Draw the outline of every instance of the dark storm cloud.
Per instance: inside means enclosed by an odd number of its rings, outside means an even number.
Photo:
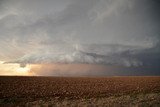
[[[159,46],[160,34],[160,14],[159,16],[160,8],[160,2],[156,0],[95,0],[46,0],[1,0],[0,3],[0,53],[0,59],[11,63],[20,63],[24,65],[28,63],[79,63],[112,65],[116,65],[131,67],[158,66],[160,58],[159,54],[160,52]]]

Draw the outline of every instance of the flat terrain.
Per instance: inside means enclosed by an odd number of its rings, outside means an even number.
[[[104,77],[26,77],[12,76],[0,76],[0,104],[1,106],[8,105],[24,105],[28,106],[37,105],[42,105],[46,106],[50,105],[57,106],[78,106],[91,105],[103,106],[120,105],[118,104],[125,105],[136,105],[136,104],[144,106],[149,104],[151,105],[160,106],[160,77]]]

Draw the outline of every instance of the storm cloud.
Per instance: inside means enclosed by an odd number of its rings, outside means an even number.
[[[157,71],[160,61],[160,17],[159,13],[160,11],[160,4],[159,0],[86,0],[1,0],[0,3],[0,60],[5,61],[5,63],[19,63],[21,67],[25,67],[28,64],[96,64],[106,66],[116,66],[129,67],[133,69],[139,67],[146,71],[145,67],[153,68],[153,73],[156,66]]]

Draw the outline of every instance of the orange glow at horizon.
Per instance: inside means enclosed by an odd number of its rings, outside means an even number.
[[[28,64],[24,67],[20,67],[20,65],[18,64],[13,63],[3,64],[3,61],[0,61],[0,75],[4,75],[19,76],[75,76],[92,75],[99,75],[99,74],[104,72],[104,70],[107,74],[111,73],[107,71],[109,71],[114,67],[101,65],[93,64],[57,64]]]
[[[31,73],[30,72],[31,67],[28,65],[25,67],[20,67],[19,64],[14,64],[10,63],[8,64],[4,64],[4,61],[0,61],[0,75],[13,75],[26,76],[30,76],[35,74]]]
[[[108,66],[95,64],[61,64],[58,63],[54,64],[33,64],[32,63],[30,72],[33,73],[38,76],[38,75],[41,76],[88,76],[86,75],[90,76],[91,74],[91,76],[96,75],[101,75],[101,73],[105,72],[109,74],[109,72],[107,71],[111,71],[112,67],[113,68],[112,66]]]

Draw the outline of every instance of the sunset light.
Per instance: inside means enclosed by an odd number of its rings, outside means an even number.
[[[4,61],[0,61],[0,72],[1,70],[0,75],[21,75],[25,76],[34,75],[30,72],[31,66],[29,65],[24,66],[26,67],[20,67],[20,65],[15,63],[14,64],[10,63],[6,64],[8,63],[4,63]]]
[[[28,67],[20,67],[16,69],[16,71],[18,74],[22,74],[26,75],[30,70],[30,68]]]

